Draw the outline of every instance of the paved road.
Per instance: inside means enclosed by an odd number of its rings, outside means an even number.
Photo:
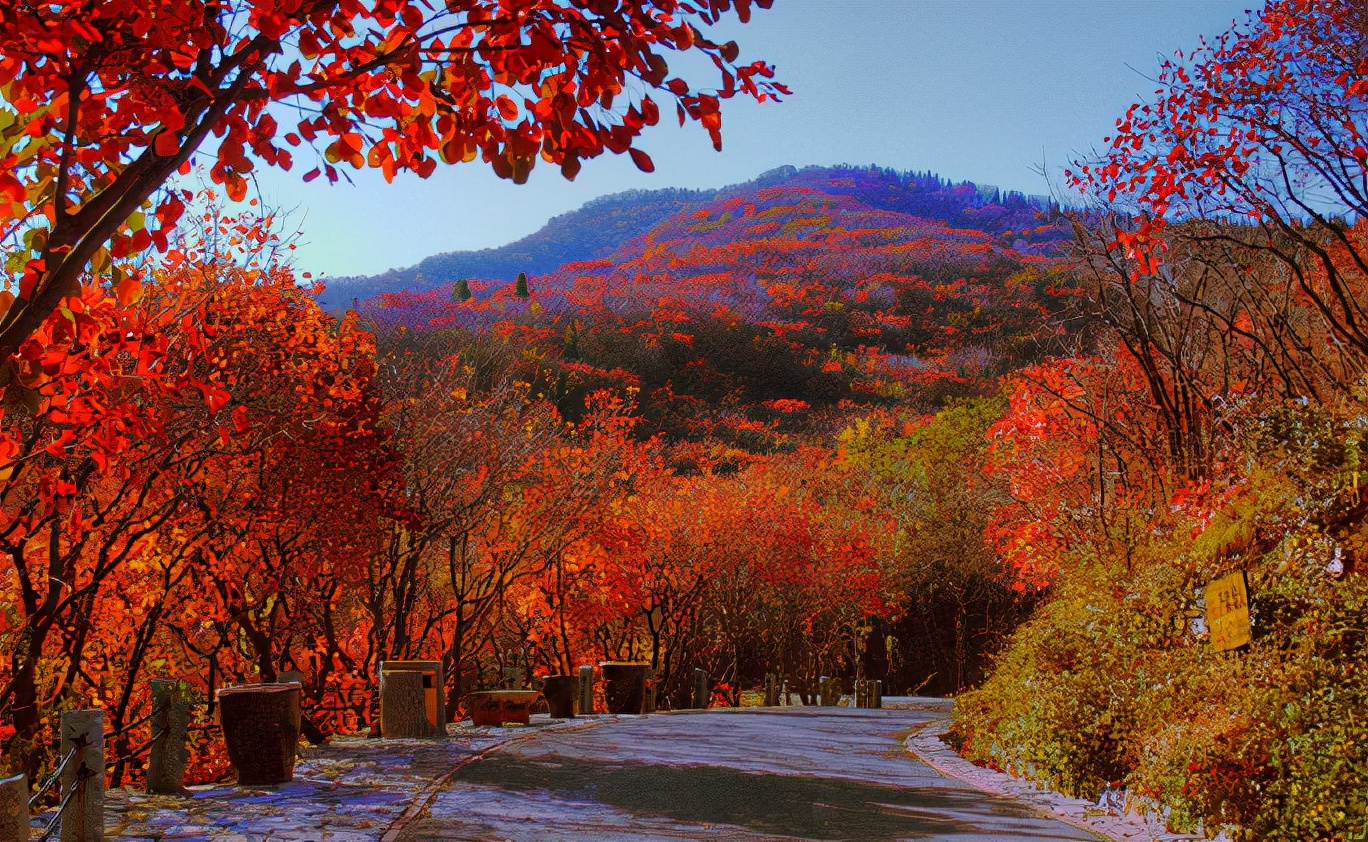
[[[694,713],[627,718],[582,731],[552,732],[502,748],[462,768],[420,819],[408,826],[400,838],[409,842],[496,840],[543,842],[551,840],[785,840],[1092,840],[1098,838],[1040,816],[1017,803],[985,795],[961,783],[944,778],[906,754],[901,742],[908,730],[944,711],[924,707],[898,710],[805,709]]]

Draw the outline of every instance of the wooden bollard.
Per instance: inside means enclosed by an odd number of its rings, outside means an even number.
[[[882,709],[882,697],[883,687],[881,679],[874,682],[873,695],[873,702],[872,707],[878,709]]]
[[[0,780],[0,842],[27,842],[30,837],[30,818],[28,802],[30,796],[27,775],[20,775]]]
[[[187,745],[188,731],[191,718],[191,704],[179,681],[154,679],[151,683],[151,725],[153,737],[145,779],[147,793],[175,794],[185,792],[184,779],[190,757]]]
[[[579,714],[584,715],[592,715],[594,711],[594,681],[592,665],[584,665],[579,667],[578,693]]]
[[[709,706],[710,698],[707,676],[704,670],[700,668],[695,668],[693,678],[692,708],[697,709],[705,709]]]
[[[60,842],[104,842],[104,807],[105,785],[103,711],[96,709],[63,712],[60,718],[61,756],[65,757],[70,750],[75,752],[64,768],[61,777],[61,798],[67,804],[60,817]]]

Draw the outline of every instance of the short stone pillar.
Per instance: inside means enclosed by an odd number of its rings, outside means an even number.
[[[547,703],[551,718],[556,719],[575,718],[574,707],[576,691],[575,685],[577,680],[572,674],[563,676],[549,676],[544,679],[541,692]]]
[[[584,665],[579,667],[578,674],[578,712],[582,715],[590,715],[594,713],[594,682],[592,665]]]
[[[27,775],[20,775],[0,780],[0,842],[28,842],[30,835],[30,817],[28,802],[30,796]]]
[[[601,662],[600,668],[604,683],[605,704],[608,713],[640,715],[645,712],[645,702],[647,678],[651,671],[650,663],[634,662]]]
[[[773,707],[778,705],[778,683],[776,675],[772,673],[767,673],[765,677],[764,694],[764,706],[769,707]]]
[[[60,784],[61,799],[67,804],[60,817],[60,842],[104,842],[104,808],[105,786],[103,711],[96,709],[62,712],[60,719],[60,756],[65,757],[68,752],[75,751],[62,772]]]
[[[190,757],[187,745],[188,730],[191,719],[191,703],[187,692],[178,681],[155,679],[151,681],[151,717],[152,741],[145,778],[146,791],[150,793],[175,794],[185,792],[184,779]]]
[[[441,663],[437,661],[404,661],[382,661],[380,668],[381,735],[386,738],[411,738],[442,737],[446,736],[443,691],[444,683]]]
[[[644,691],[642,710],[643,714],[655,713],[657,709],[657,696],[658,688],[653,674],[647,679]]]
[[[696,709],[705,709],[709,707],[710,699],[709,687],[706,672],[700,668],[695,668],[693,674],[692,707]]]
[[[874,709],[882,707],[882,681],[863,679],[856,682],[855,699],[855,706],[861,708]]]
[[[819,683],[819,705],[824,706],[830,706],[834,707],[839,705],[841,695],[839,685],[839,680],[833,677],[825,676],[821,676]]]

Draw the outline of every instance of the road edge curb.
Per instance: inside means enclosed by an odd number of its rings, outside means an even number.
[[[903,741],[904,749],[916,759],[943,776],[959,781],[988,794],[1009,798],[1026,806],[1043,817],[1060,821],[1075,828],[1115,842],[1158,842],[1196,838],[1190,836],[1155,832],[1154,828],[1137,818],[1106,815],[1088,817],[1086,811],[1095,807],[1089,802],[1037,787],[1035,783],[976,765],[962,757],[942,740],[951,722],[950,717],[940,717],[921,724],[909,733]]]
[[[526,734],[519,735],[472,753],[456,762],[449,770],[430,781],[416,793],[409,805],[397,818],[393,820],[380,837],[378,842],[397,842],[404,830],[428,810],[437,795],[454,777],[465,766],[509,746],[526,742],[549,730],[559,733],[589,729],[612,719],[608,717],[596,717],[595,719],[579,718],[567,721],[564,727],[551,729],[540,727]]]

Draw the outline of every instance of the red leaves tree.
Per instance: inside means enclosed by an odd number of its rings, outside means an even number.
[[[1368,211],[1368,63],[1363,5],[1349,0],[1276,0],[1200,49],[1162,64],[1155,100],[1130,107],[1101,158],[1076,164],[1070,181],[1115,212],[1090,249],[1095,270],[1091,298],[1128,352],[1140,365],[1165,424],[1174,461],[1191,478],[1208,475],[1214,455],[1207,445],[1219,397],[1252,392],[1327,400],[1347,397],[1368,367],[1368,257],[1361,223]]]
[[[429,176],[439,163],[483,159],[502,177],[524,182],[539,156],[573,179],[585,158],[630,151],[639,167],[650,170],[650,160],[632,144],[661,115],[656,96],[674,101],[680,122],[699,121],[720,149],[720,100],[742,93],[763,101],[783,92],[764,63],[739,64],[736,43],[715,44],[699,30],[733,8],[745,22],[752,0],[605,2],[455,0],[435,6],[410,0],[294,0],[286,2],[64,0],[54,3],[0,5],[0,211],[0,239],[22,246],[19,297],[0,321],[0,357],[15,352],[64,298],[77,295],[82,272],[153,245],[165,249],[186,197],[163,186],[210,142],[211,176],[236,200],[246,195],[248,177],[258,163],[288,169],[302,153],[312,167],[304,178],[340,178],[338,164],[378,167],[388,180],[401,170]],[[703,91],[669,72],[669,52],[702,53],[718,68],[720,87]],[[140,216],[150,202],[156,222]]]

